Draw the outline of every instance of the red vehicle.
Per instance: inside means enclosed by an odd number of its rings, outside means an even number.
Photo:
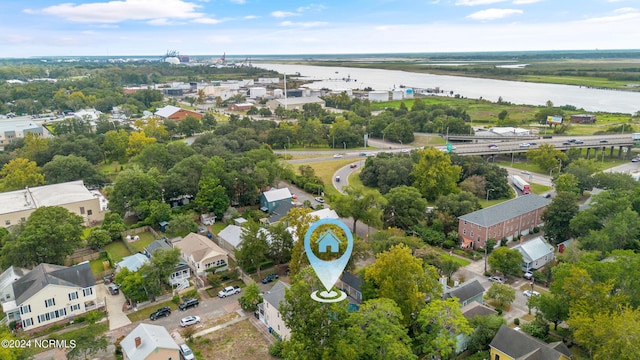
[[[530,193],[530,185],[520,177],[516,175],[512,176],[512,181],[514,185],[515,186],[525,195]]]

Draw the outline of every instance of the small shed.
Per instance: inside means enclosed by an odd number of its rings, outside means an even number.
[[[163,232],[166,232],[168,225],[169,227],[169,222],[165,221],[161,221],[163,222],[159,222],[159,230]]]

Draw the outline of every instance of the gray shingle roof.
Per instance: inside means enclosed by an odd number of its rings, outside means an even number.
[[[473,319],[476,316],[484,316],[495,315],[499,313],[483,304],[474,301],[466,305],[461,308],[462,315],[469,320]]]
[[[456,297],[462,303],[480,294],[484,293],[485,289],[479,282],[476,278],[474,280],[461,284],[460,286],[452,289],[447,290],[443,295],[444,299]]]
[[[17,306],[21,304],[35,294],[50,284],[78,288],[76,287],[85,288],[96,285],[89,263],[85,263],[70,267],[48,264],[40,264],[13,284],[14,292]]]
[[[262,295],[264,301],[268,303],[279,311],[281,301],[284,301],[285,294],[285,290],[291,286],[281,281],[278,281],[271,289],[271,290],[267,292]]]
[[[361,291],[362,281],[362,279],[356,275],[346,272],[342,274],[342,278],[341,278],[344,283],[359,291]]]
[[[149,255],[153,255],[153,254],[156,250],[163,249],[172,249],[172,248],[166,241],[162,240],[155,240],[149,244],[145,249]]]
[[[562,354],[571,358],[570,350],[563,344],[554,343],[548,344],[525,333],[509,328],[503,324],[492,341],[490,346],[504,353],[510,357],[515,359],[528,360],[558,360]]]
[[[287,201],[284,201],[279,203],[273,211],[271,215],[268,219],[269,223],[275,223],[279,221],[294,207],[292,203]]]
[[[552,200],[533,194],[518,197],[484,209],[460,216],[459,219],[485,227],[489,227],[503,222],[514,217],[527,213],[546,206],[552,201]]]

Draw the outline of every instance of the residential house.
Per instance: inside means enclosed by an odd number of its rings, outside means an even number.
[[[173,272],[170,276],[169,281],[170,284],[179,288],[184,287],[184,288],[188,287],[189,279],[191,275],[190,268],[186,261],[180,257],[176,265]],[[155,252],[161,249],[166,250],[172,249],[172,246],[168,244],[165,240],[155,240],[148,245],[145,249],[145,255],[150,258],[152,257]]]
[[[149,258],[141,253],[137,253],[129,256],[123,257],[121,261],[116,264],[115,271],[118,272],[125,268],[132,272],[135,272],[141,268],[145,264],[149,262]]]
[[[344,272],[341,277],[336,283],[336,287],[341,289],[350,297],[356,301],[354,302],[361,303],[362,301],[362,293],[361,288],[362,284],[362,280],[359,276],[346,272]]]
[[[281,340],[288,340],[290,337],[291,331],[285,324],[284,320],[281,315],[280,310],[281,303],[284,301],[286,289],[290,288],[290,285],[280,281],[278,281],[270,290],[262,295],[263,299],[263,303],[259,305],[259,317],[268,328],[271,333],[275,332]]]
[[[490,360],[571,360],[571,352],[563,342],[546,343],[525,333],[511,328],[503,324],[496,334],[490,345]]]
[[[0,303],[15,300],[15,295],[13,289],[13,283],[25,275],[29,272],[29,270],[11,266],[0,275]]]
[[[165,327],[156,325],[141,323],[134,329],[121,341],[120,345],[122,349],[124,360],[177,360],[181,359],[179,352],[179,347]]]
[[[71,320],[72,318],[83,314],[98,307],[96,285],[94,277],[88,262],[86,262],[70,267],[48,264],[41,264],[13,283],[13,289],[16,299],[7,303],[16,307],[6,309],[10,312],[18,312],[24,330],[29,331]]]
[[[541,268],[546,264],[554,260],[554,247],[548,243],[541,237],[537,237],[526,242],[519,244],[512,249],[517,250],[523,255],[522,271],[536,270]]]
[[[203,275],[208,269],[213,268],[219,271],[228,269],[228,256],[226,252],[212,241],[205,236],[193,233],[191,233],[180,240],[173,242],[173,246],[180,249],[181,255],[187,262],[194,273],[198,276]]]
[[[192,111],[183,109],[172,105],[168,105],[157,110],[154,114],[164,120],[172,120],[177,122],[183,120],[188,116],[196,117],[194,118],[201,119],[203,115],[197,112]]]
[[[278,203],[278,204],[271,213],[268,219],[265,221],[266,225],[270,225],[278,223],[283,217],[287,215],[290,210],[295,206],[291,201],[282,201]]]
[[[41,137],[48,138],[54,137],[46,129],[46,128],[31,120],[11,119],[3,119],[0,123],[0,147],[11,143],[19,139],[22,139],[30,133],[34,133]]]
[[[82,180],[69,182],[28,188],[8,192],[0,193],[0,227],[8,227],[19,223],[26,220],[32,212],[41,207],[50,206],[57,206],[62,207],[73,213],[82,216],[87,225],[103,219],[105,211],[101,210],[101,206],[99,197],[89,191],[85,186]]]
[[[497,315],[498,312],[490,308],[485,305],[475,301],[464,306],[460,309],[464,317],[470,322],[477,316],[484,316]],[[458,334],[457,337],[456,349],[456,353],[458,354],[466,350],[470,339],[471,335]]]
[[[220,246],[229,252],[229,253],[235,260],[235,250],[241,249],[242,237],[244,228],[242,226],[234,225],[229,225],[222,230],[217,235]],[[260,228],[259,231],[260,235],[265,237],[268,243],[271,243],[271,235],[268,230],[264,228]]]
[[[281,188],[279,189],[273,188],[269,190],[264,192],[263,192],[260,198],[260,210],[271,213],[282,202],[292,202],[292,195],[288,188]]]
[[[510,240],[529,233],[536,227],[542,226],[544,223],[541,218],[544,209],[550,204],[552,200],[533,194],[518,197],[487,208],[472,212],[458,217],[459,221],[458,233],[462,240],[462,248],[485,248],[487,239],[493,238],[499,240],[504,237]]]
[[[484,288],[477,279],[473,279],[452,288],[446,288],[443,294],[443,299],[453,298],[457,298],[461,305],[464,306],[473,302],[477,302],[483,305],[484,301],[483,295],[485,290]]]

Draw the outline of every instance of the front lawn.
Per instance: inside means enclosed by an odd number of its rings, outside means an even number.
[[[131,313],[126,316],[133,322],[148,320],[151,314],[160,308],[167,306],[171,308],[172,312],[177,310],[178,306],[172,300],[168,300],[163,302],[159,302],[147,307]]]

